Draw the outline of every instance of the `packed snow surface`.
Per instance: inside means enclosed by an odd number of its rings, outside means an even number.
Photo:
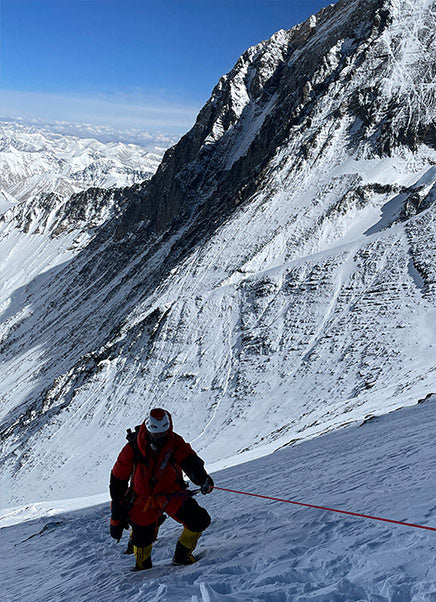
[[[429,531],[215,490],[212,494],[197,500],[211,512],[212,524],[200,539],[197,551],[200,561],[191,567],[172,567],[169,562],[181,527],[169,519],[163,524],[153,551],[153,568],[147,572],[129,573],[134,558],[122,554],[128,535],[117,545],[108,534],[109,504],[101,498],[36,504],[4,511],[0,516],[2,547],[0,558],[4,576],[2,593],[4,602],[88,601],[207,602],[231,601],[240,602],[350,602],[355,601],[388,602],[428,602],[436,600],[436,532]],[[436,527],[434,465],[435,397],[426,402],[287,448],[254,461],[214,473],[216,486]],[[108,473],[115,458],[108,458],[106,469]],[[76,464],[76,470],[79,475],[84,466]],[[97,500],[98,506],[84,508]]]

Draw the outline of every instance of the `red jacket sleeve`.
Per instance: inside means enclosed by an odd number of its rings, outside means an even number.
[[[192,455],[196,455],[189,443],[188,443],[178,434],[174,433],[174,437],[176,438],[176,444],[174,452],[174,459],[177,464],[180,465],[184,462],[185,459]]]
[[[128,481],[133,471],[134,461],[134,451],[131,445],[127,443],[122,449],[112,470],[112,474],[118,479],[125,481]]]
[[[197,485],[202,486],[208,476],[204,468],[204,462],[193,450],[189,443],[185,442],[183,438],[177,435],[178,440],[178,444],[175,451],[174,458],[191,481]]]

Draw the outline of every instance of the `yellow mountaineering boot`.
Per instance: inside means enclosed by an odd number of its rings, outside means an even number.
[[[192,554],[199,538],[202,533],[201,531],[194,532],[184,527],[183,531],[177,543],[172,563],[175,565],[187,565],[195,563],[197,560]]]
[[[152,548],[152,544],[145,547],[138,547],[134,546],[134,553],[136,561],[136,564],[133,571],[138,571],[147,569],[152,568],[151,554]]]

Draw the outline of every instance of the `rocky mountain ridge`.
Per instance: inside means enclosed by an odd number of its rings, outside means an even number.
[[[22,254],[26,273],[19,281],[4,263],[5,285],[1,299],[2,397],[3,471],[14,478],[11,500],[98,492],[106,487],[107,471],[124,432],[150,405],[166,405],[182,432],[209,461],[239,462],[372,415],[415,402],[435,388],[435,185],[436,177],[434,8],[429,0],[341,0],[304,23],[246,51],[230,73],[220,80],[191,130],[167,152],[151,181],[103,194],[117,210],[97,223],[91,238],[75,233],[76,213],[47,222],[44,231],[23,232],[9,224],[1,240],[10,256]],[[72,485],[67,469],[70,456],[83,457],[84,475]],[[77,209],[100,204],[98,193],[74,196]],[[31,455],[34,437],[47,449],[44,459]]]

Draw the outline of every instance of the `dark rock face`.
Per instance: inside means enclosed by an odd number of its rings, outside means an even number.
[[[91,230],[100,226],[111,216],[116,216],[119,211],[115,201],[115,196],[113,191],[96,188],[90,188],[83,192],[74,194],[69,199],[63,199],[55,193],[43,193],[39,195],[30,203],[26,201],[19,203],[6,214],[0,217],[0,222],[10,221],[25,233],[31,232],[35,234],[40,234],[47,230],[50,231],[51,236],[55,237],[67,231],[76,230],[81,227],[85,230]]]
[[[401,144],[414,150],[422,143],[435,145],[436,135],[434,120],[428,118],[430,105],[434,105],[434,98],[397,91],[383,99],[380,82],[392,77],[393,62],[401,49],[401,32],[393,36],[390,48],[382,37],[393,21],[389,6],[385,0],[344,1],[320,11],[316,22],[310,20],[287,32],[278,32],[271,40],[250,49],[241,57],[231,72],[222,78],[213,91],[211,98],[201,111],[193,128],[178,144],[167,152],[159,169],[149,185],[136,188],[117,226],[118,238],[144,221],[156,232],[161,232],[171,225],[195,219],[194,213],[199,213],[212,224],[231,212],[256,192],[273,157],[295,134],[310,129],[314,111],[328,99],[332,100],[332,113],[336,119],[349,118],[350,147],[355,147],[364,139],[369,138],[371,154],[381,156],[388,155]],[[417,60],[416,78],[422,88],[430,87],[435,78],[434,65]],[[310,150],[317,142],[318,131],[314,131],[297,151],[296,162],[307,160]],[[431,26],[422,31],[421,42],[424,48],[431,44]],[[353,82],[360,80],[372,83],[356,86]]]

